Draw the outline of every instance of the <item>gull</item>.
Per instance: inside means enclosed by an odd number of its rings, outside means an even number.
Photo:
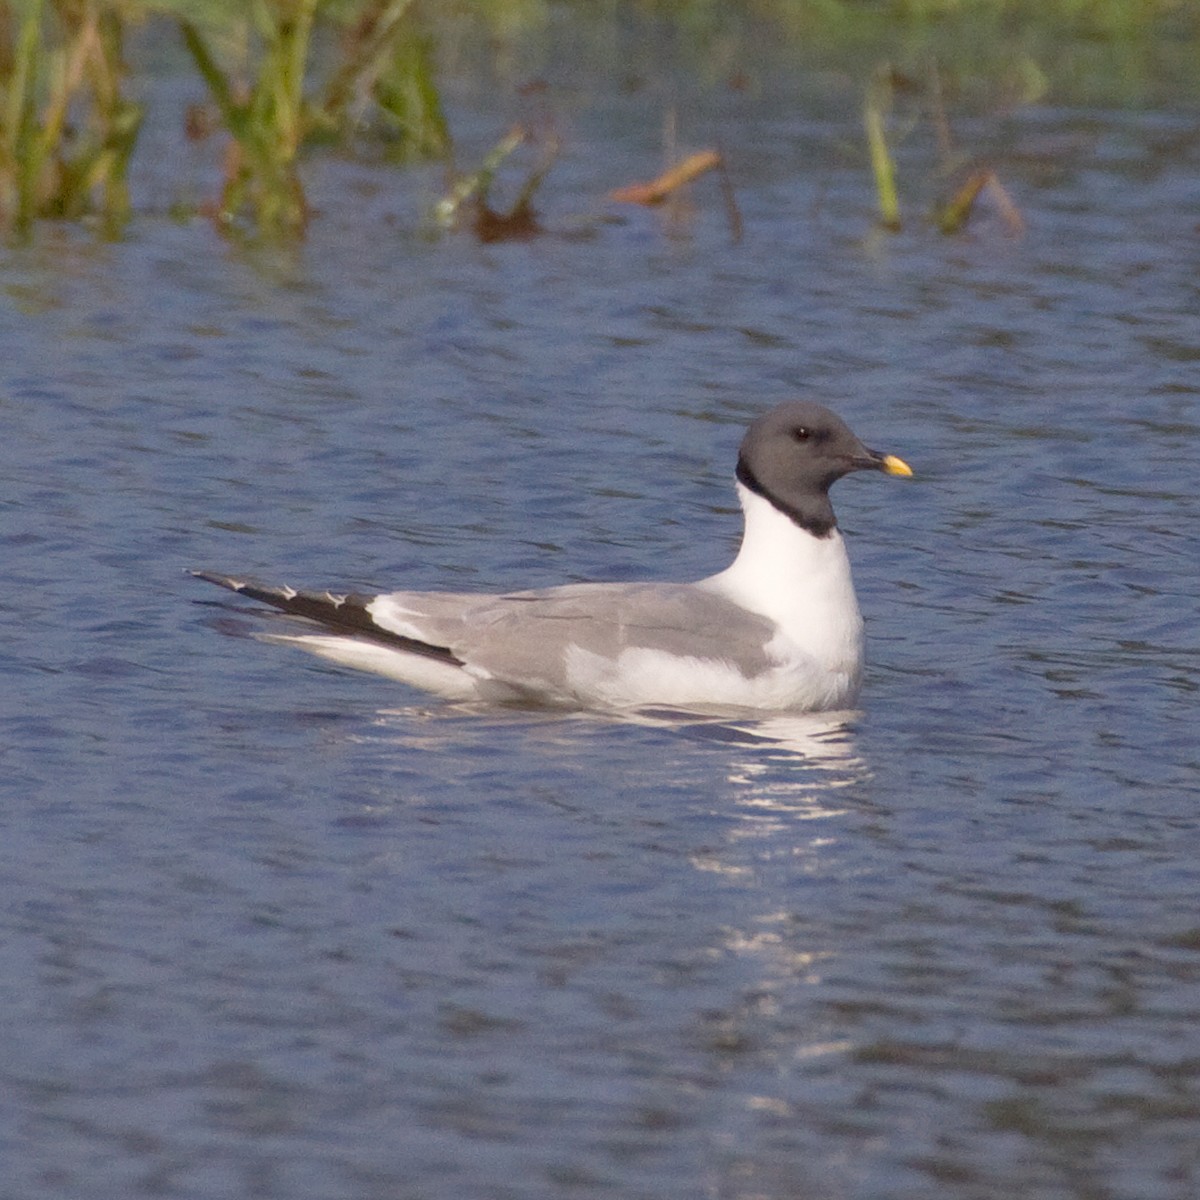
[[[846,550],[828,494],[832,484],[847,473],[868,469],[906,478],[913,471],[900,457],[868,449],[838,416],[815,402],[795,401],[774,408],[751,423],[740,446],[734,478],[745,521],[740,548],[729,568],[697,582],[622,582],[582,583],[499,594],[411,591],[370,594],[300,591],[203,570],[190,574],[305,620],[308,631],[265,635],[266,640],[294,645],[336,663],[379,674],[448,699],[608,710],[666,709],[777,712],[829,711],[852,707],[862,680],[864,652],[863,626]]]

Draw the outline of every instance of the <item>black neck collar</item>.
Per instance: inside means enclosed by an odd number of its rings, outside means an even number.
[[[736,470],[736,479],[750,491],[763,498],[802,529],[818,538],[827,538],[838,526],[827,493],[817,493],[809,504],[807,496],[803,504],[793,504],[774,494],[762,484],[747,463],[744,457],[739,457]]]

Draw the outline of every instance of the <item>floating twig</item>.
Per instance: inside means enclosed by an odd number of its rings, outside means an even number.
[[[650,206],[662,204],[676,191],[708,171],[722,167],[722,158],[718,152],[710,149],[694,153],[679,163],[669,168],[652,181],[632,184],[609,192],[609,200],[622,203],[632,203]]]

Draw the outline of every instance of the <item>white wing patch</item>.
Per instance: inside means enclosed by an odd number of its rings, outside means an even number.
[[[430,634],[420,621],[422,614],[417,610],[405,607],[389,594],[383,594],[376,597],[366,606],[366,610],[375,622],[383,629],[401,636],[432,644],[439,644],[438,639]]]

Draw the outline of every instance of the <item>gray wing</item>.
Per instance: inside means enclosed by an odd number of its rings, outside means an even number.
[[[641,584],[582,584],[494,596],[441,593],[393,593],[377,597],[368,607],[375,622],[399,636],[447,648],[454,657],[501,680],[539,681],[559,686],[564,682],[567,657],[572,647],[612,661],[629,648],[654,649],[673,655],[729,663],[749,678],[774,665],[766,649],[775,631],[769,621],[696,584]]]

